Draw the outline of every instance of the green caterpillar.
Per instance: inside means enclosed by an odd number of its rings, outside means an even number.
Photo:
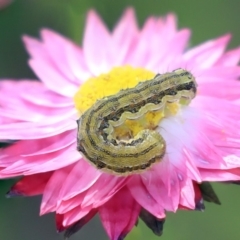
[[[119,175],[126,175],[136,173],[148,168],[154,163],[159,161],[164,157],[166,150],[166,143],[162,136],[156,131],[148,129],[144,129],[135,136],[133,136],[128,139],[118,139],[113,136],[115,126],[122,125],[128,119],[137,119],[151,111],[160,111],[167,103],[176,102],[176,101],[189,103],[196,95],[197,85],[194,76],[189,72],[183,69],[178,69],[168,73],[156,75],[153,79],[141,82],[135,87],[122,90],[116,94],[99,100],[80,117],[78,124],[77,149],[92,163],[98,168]]]

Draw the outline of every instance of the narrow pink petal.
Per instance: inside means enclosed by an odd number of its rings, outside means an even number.
[[[71,146],[66,148],[64,152],[58,156],[52,159],[47,159],[49,158],[45,157],[45,161],[39,164],[39,166],[36,165],[36,164],[28,171],[24,172],[25,175],[29,175],[34,174],[41,172],[45,172],[55,170],[60,169],[67,166],[84,159],[81,159],[81,156],[77,150],[76,152],[76,146],[75,144]]]
[[[86,194],[86,190],[85,192],[79,194],[73,197],[66,200],[61,200],[59,201],[57,205],[57,209],[56,212],[60,214],[64,214],[71,211],[76,208],[80,206]],[[61,193],[60,191],[59,198],[60,199],[61,199]]]
[[[54,123],[65,120],[73,119],[77,119],[78,115],[77,110],[72,107],[74,106],[68,107],[56,108],[44,107],[40,107],[35,105],[28,102],[22,101],[21,102],[20,98],[16,105],[10,105],[10,100],[9,103],[10,107],[5,107],[1,109],[0,116],[1,117],[6,117],[13,120],[18,121],[23,121],[36,123],[40,123],[44,122],[45,124],[49,124]]]
[[[43,193],[47,183],[53,173],[52,172],[48,172],[46,173],[42,173],[34,175],[24,177],[20,180],[12,187],[8,193],[8,196],[33,196],[38,195]]]
[[[64,214],[63,226],[68,226],[74,223],[84,217],[92,211],[94,209],[90,206],[86,207],[87,208],[83,208],[80,206],[77,207],[68,212]]]
[[[75,94],[78,89],[77,85],[72,84],[65,79],[61,74],[60,72],[55,69],[53,65],[49,65],[51,64],[44,60],[46,59],[40,59],[40,58],[36,60],[31,60],[30,59],[29,64],[34,71],[37,75],[46,85],[50,90],[55,91],[55,92],[67,97],[71,97]],[[41,70],[44,69],[44,71]]]
[[[158,36],[154,31],[155,28],[157,24],[157,20],[155,18],[151,17],[149,18],[148,18],[143,27],[143,28],[136,39],[135,44],[132,46],[131,51],[130,50],[126,59],[126,64],[130,64],[133,66],[143,66],[149,61],[151,57],[155,57],[151,53],[154,48],[157,52],[158,50],[157,46],[162,46],[163,44],[161,41],[161,30]],[[154,33],[154,37],[149,38],[150,34],[152,36]],[[167,42],[163,38],[164,43]],[[140,59],[139,56],[143,56]]]
[[[66,59],[67,58],[70,70],[74,75],[76,77],[78,85],[80,86],[80,85],[91,77],[92,77],[92,74],[89,69],[85,60],[85,57],[82,49],[81,49],[77,46],[74,45],[74,47],[67,49],[66,55]]]
[[[185,175],[187,174],[188,176],[197,181],[201,181],[201,178],[197,168],[197,164],[204,164],[201,162],[204,162],[201,157],[202,156],[195,155],[195,148],[199,148],[199,142],[196,143],[197,140],[192,139],[198,139],[199,132],[195,130],[195,124],[191,125],[189,120],[185,119],[185,114],[182,114],[181,118],[171,117],[173,118],[164,119],[161,124],[160,133],[164,138],[166,142],[167,148],[167,153],[166,157],[171,164],[179,170]],[[216,161],[217,166],[219,166],[219,162]],[[196,163],[196,156],[198,161]],[[195,136],[191,137],[188,136]],[[204,160],[207,161],[208,159]]]
[[[136,21],[135,13],[133,8],[128,8],[124,13],[122,17],[118,23],[115,27],[113,32],[112,41],[115,42],[117,48],[121,49],[122,50],[118,52],[118,56],[115,61],[115,65],[120,65],[126,61],[127,57],[127,56],[132,50],[138,39],[138,37],[139,33],[138,28]]]
[[[214,170],[204,169],[200,169],[201,176],[203,181],[231,181],[229,180],[235,181],[239,181],[240,179],[240,168],[234,168],[236,169],[224,170],[220,170],[218,169]]]
[[[125,64],[129,64],[135,67],[144,66],[144,64],[150,60],[151,55],[149,51],[147,49],[153,45],[157,45],[153,43],[149,36],[154,30],[154,26],[156,25],[156,20],[152,17],[145,22],[145,23],[143,28],[138,37],[136,35],[136,39],[134,44],[129,52],[125,61]]]
[[[44,190],[43,195],[41,206],[41,215],[46,213],[48,212],[55,211],[57,206],[58,201],[60,200],[59,197],[59,193],[62,187],[62,180],[66,178],[68,176],[72,169],[74,165],[71,165],[64,168],[62,168],[58,170],[53,173]]]
[[[29,52],[32,58],[33,59],[28,62],[34,71],[49,89],[61,95],[68,97],[72,97],[73,95],[77,90],[77,85],[69,81],[57,68],[50,58],[43,44],[29,37],[25,36],[23,39],[27,49]],[[44,69],[44,71],[41,70]]]
[[[72,225],[68,226],[63,226],[64,215],[62,215],[56,214],[58,215],[58,219],[56,219],[57,223],[57,228],[60,232],[66,229],[65,235],[64,233],[65,238],[68,238],[73,234],[78,231],[94,217],[98,211],[97,209],[92,209],[91,211],[79,220]]]
[[[63,222],[64,216],[63,214],[55,214],[55,220],[56,224],[57,232],[61,232],[65,230],[67,228],[63,226]]]
[[[23,99],[36,105],[41,106],[56,108],[69,107],[73,107],[73,100],[68,98],[62,97],[62,96],[50,91],[45,89],[42,92],[41,89],[38,89],[37,91],[33,93],[28,91],[22,92],[21,97]]]
[[[68,41],[66,38],[51,30],[47,29],[43,29],[42,31],[41,29],[41,35],[43,42],[44,48],[45,46],[46,51],[49,55],[49,56],[61,74],[67,78],[69,80],[75,83],[77,83],[78,82],[68,65],[68,62],[66,56],[66,52],[67,52],[69,48],[74,48],[77,52],[77,46],[74,46],[72,42]],[[81,54],[80,50],[78,54]],[[37,57],[36,55],[35,58]]]
[[[46,87],[42,83],[34,81],[20,81],[18,82],[14,81],[9,80],[5,81],[1,81],[0,86],[0,106],[1,104],[0,118],[8,118],[14,121],[22,121],[37,122],[47,124],[54,122],[58,122],[64,119],[76,119],[77,112],[73,107],[73,103],[71,99],[71,105],[67,98],[62,98],[58,95],[53,93],[54,92],[47,91]],[[61,108],[54,104],[54,108],[50,106],[42,105],[41,99],[46,99],[42,101],[53,102],[65,102],[65,104],[60,104]],[[31,96],[32,102],[25,98],[26,95]],[[3,128],[6,126],[2,126]]]
[[[1,116],[0,119],[0,125],[13,123],[17,121],[12,119],[11,119],[7,117]],[[2,137],[1,141],[3,139]]]
[[[240,115],[240,109],[238,105],[225,99],[218,98],[207,96],[203,96],[200,95],[192,102],[192,106],[200,111],[202,111],[206,113],[210,116],[212,115],[220,117],[220,121],[226,125],[225,121],[229,118],[233,118],[234,119],[239,117]]]
[[[173,178],[169,176],[175,174],[172,172],[166,171],[165,167],[164,170],[160,169],[160,168],[164,167],[161,165],[166,164],[161,162],[155,166],[151,169],[141,174],[142,183],[143,183],[145,187],[148,191],[152,198],[154,198],[159,205],[164,209],[168,211],[172,211],[174,212],[176,211],[179,204],[179,198],[178,194],[171,192],[171,186],[169,186],[169,182],[164,181],[161,179],[172,179],[173,181]],[[178,181],[174,183],[172,180],[172,185],[174,184],[173,188],[177,189],[178,183]]]
[[[2,169],[1,169],[0,173],[7,167],[12,165],[13,164],[17,161],[19,160],[19,155],[16,159],[16,156],[9,156],[5,154],[1,154],[0,157],[0,167],[4,168]],[[0,153],[2,153],[2,150],[4,150],[4,148],[2,148]]]
[[[46,172],[59,169],[72,164],[73,163],[79,161],[81,157],[80,153],[76,149],[76,144],[72,144],[64,149],[58,151],[40,155],[34,156],[25,157],[17,156],[11,157],[5,156],[0,160],[0,166],[4,165],[3,163],[9,162],[8,163],[5,169],[1,170],[1,174],[4,175],[9,176],[28,175]]]
[[[109,201],[99,208],[99,214],[104,227],[109,236],[111,240],[116,240],[123,239],[134,226],[137,221],[140,211],[140,205],[135,201],[126,187],[123,188],[110,199]]]
[[[173,36],[177,31],[177,18],[175,14],[174,13],[170,13],[166,15],[165,22],[165,27],[167,30],[166,34],[169,36]]]
[[[184,184],[186,180],[187,176],[186,166],[177,166],[177,167],[172,164],[170,156],[166,155],[165,157],[160,164],[156,164],[153,169],[159,176],[165,187],[165,192],[166,196],[164,196],[163,200],[165,201],[164,205],[162,202],[162,204],[167,211],[167,204],[169,208],[170,207],[171,211],[176,211],[179,204],[179,199],[181,188]]]
[[[186,150],[188,149],[183,149],[185,150],[185,154],[187,157],[186,165],[188,170],[188,176],[193,180],[198,181],[196,182],[200,182],[202,181],[201,176],[199,170],[194,162],[194,158],[189,151]]]
[[[161,18],[157,19],[152,17],[148,19],[145,23],[141,32],[139,36],[139,41],[136,42],[129,54],[126,62],[134,66],[141,66],[152,70],[156,72],[163,72],[170,71],[168,70],[176,67],[177,63],[173,64],[181,55],[185,49],[187,45],[190,34],[190,32],[187,28],[178,32],[176,31],[175,16],[169,13],[165,20]],[[151,36],[151,38],[148,37]]]
[[[46,88],[44,84],[38,81],[32,80],[26,80],[22,79],[21,81],[8,80],[4,80],[0,81],[0,91],[1,93],[0,98],[1,106],[10,106],[10,103],[19,104],[19,102],[22,103],[22,99],[32,103],[39,106],[59,108],[57,107],[73,107],[73,103],[72,99],[67,98],[57,94],[53,92]]]
[[[167,44],[163,50],[161,45],[157,46],[157,51],[161,51],[161,57],[160,55],[156,55],[155,59],[153,58],[149,59],[149,62],[146,63],[147,68],[161,73],[168,72],[174,70],[179,67],[178,65],[178,61],[181,57],[183,53],[187,46],[190,36],[191,32],[187,29],[184,29],[175,34],[173,38],[169,40],[168,44]]]
[[[41,35],[47,52],[59,71],[64,76],[70,81],[78,85],[88,77],[90,76],[89,71],[86,66],[82,50],[80,47],[74,44],[69,40],[55,32],[46,28],[41,31]]]
[[[223,81],[219,79],[219,81],[218,82],[215,78],[215,81],[207,81],[198,86],[198,90],[201,95],[204,95],[218,98],[223,99],[230,100],[235,100],[239,99],[240,93],[240,83],[234,79],[228,79],[228,81]],[[215,87],[218,86],[217,88]]]
[[[95,184],[89,189],[87,191],[82,203],[81,202],[82,207],[90,206],[91,205],[95,208],[99,207],[111,198],[117,192],[125,185],[128,180],[128,178],[115,176],[113,175],[103,173],[99,178]],[[98,190],[101,189],[101,191]]]
[[[64,182],[64,184],[61,190],[60,195],[62,199],[66,200],[75,196],[89,189],[94,184],[95,184],[101,175],[101,171],[97,170],[96,168],[91,166],[87,161],[83,160],[76,163],[70,173],[66,178]]]
[[[217,78],[226,81],[226,79],[237,79],[240,75],[240,67],[238,66],[222,67],[218,65],[219,66],[214,66],[210,68],[203,69],[199,69],[195,68],[194,70],[194,74],[196,77],[198,83],[201,84],[201,82],[207,82],[210,80],[208,79]]]
[[[83,42],[83,50],[87,65],[93,75],[98,75],[105,72],[109,71],[116,56],[112,55],[113,49],[113,44],[111,40],[110,34],[106,27],[102,22],[97,13],[92,10],[88,12],[86,27]],[[100,36],[102,37],[95,37]]]
[[[211,40],[203,44],[192,49],[185,53],[184,58],[185,60],[189,60],[192,64],[192,66],[198,66],[198,68],[208,68],[213,65],[219,60],[223,53],[231,37],[232,36],[228,34],[226,35],[221,37],[217,39]]]
[[[217,61],[216,65],[225,66],[234,66],[238,64],[240,59],[240,47],[239,47],[235,49],[234,49],[223,54],[219,60]]]
[[[61,122],[54,123],[43,125],[45,124],[22,122],[5,124],[0,126],[0,139],[11,139],[15,140],[20,139],[35,139],[44,138],[56,135],[69,130],[76,129],[76,121],[72,120],[67,121],[65,120]]]
[[[227,165],[227,168],[225,169],[230,169],[239,167],[240,163],[240,158],[238,154],[238,156],[234,154],[230,154],[226,156],[225,155],[224,159]],[[224,169],[223,167],[222,169]]]
[[[194,150],[190,151],[187,149],[187,145],[185,145],[184,149],[184,153],[186,154],[188,162],[195,170],[194,172],[196,172],[197,176],[196,177],[200,175],[198,174],[197,173],[199,171],[195,168],[199,167],[215,168],[226,165],[223,159],[222,152],[213,144],[212,140],[207,134],[207,130],[205,134],[198,131],[191,131],[193,125],[194,127],[194,120],[192,126],[187,125],[183,126],[188,133],[192,138],[192,142],[195,148]],[[204,130],[204,127],[199,124],[195,123],[195,126],[198,126],[203,128]],[[199,178],[194,180],[199,181]]]
[[[136,202],[149,212],[158,218],[165,218],[165,213],[163,208],[155,199],[151,197],[151,195],[147,189],[142,182],[140,176],[136,175],[131,178],[127,185],[132,195]]]
[[[192,180],[188,178],[187,178],[185,183],[184,184],[183,188],[181,189],[180,202],[179,202],[181,205],[186,207],[190,209],[195,209],[195,195]]]
[[[61,134],[52,136],[52,137],[42,139],[30,140],[26,140],[18,141],[13,144],[7,148],[0,149],[1,156],[0,159],[4,156],[32,156],[41,154],[45,154],[56,151],[60,150],[70,145],[77,141],[73,138],[76,134],[76,132],[74,131],[68,131]],[[28,147],[31,145],[31,148]]]
[[[34,141],[34,145],[40,144],[39,148],[34,151],[31,148],[31,152],[22,152],[21,155],[26,157],[40,155],[51,153],[57,151],[64,149],[69,146],[75,143],[76,141],[75,137],[76,135],[76,131],[72,130],[74,131],[67,131],[58,135],[48,138],[36,140]],[[27,140],[23,142],[25,142],[25,146],[21,146],[21,150],[22,150],[27,147],[27,144],[32,144],[31,140]]]

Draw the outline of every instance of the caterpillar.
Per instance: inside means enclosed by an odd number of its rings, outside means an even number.
[[[152,129],[144,129],[132,137],[130,133],[129,138],[122,138],[118,139],[114,134],[114,128],[123,124],[128,119],[137,119],[149,112],[160,111],[168,103],[179,101],[179,103],[184,102],[188,103],[196,96],[197,86],[194,76],[189,71],[182,69],[177,69],[171,72],[163,74],[157,74],[153,79],[138,83],[137,86],[119,91],[117,94],[105,97],[97,101],[94,105],[84,112],[82,116],[78,119],[77,150],[81,152],[87,160],[94,164],[98,168],[117,175],[127,175],[139,172],[148,168],[154,163],[159,161],[164,157],[166,150],[166,142],[160,134]]]

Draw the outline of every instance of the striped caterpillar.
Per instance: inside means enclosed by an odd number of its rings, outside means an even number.
[[[159,111],[164,108],[167,103],[178,102],[181,104],[181,101],[189,103],[196,96],[196,84],[194,76],[189,72],[183,69],[177,69],[172,72],[163,74],[156,75],[153,79],[141,82],[135,87],[122,90],[116,94],[100,99],[82,115],[78,121],[78,128],[77,147],[78,151],[82,152],[85,157],[99,169],[100,169],[120,175],[125,175],[135,173],[148,168],[154,163],[161,160],[164,156],[166,149],[166,144],[164,139],[158,132],[153,129],[144,129],[134,136],[130,134],[129,138],[118,138],[114,136],[114,128],[123,124],[128,119],[137,119],[149,112]]]

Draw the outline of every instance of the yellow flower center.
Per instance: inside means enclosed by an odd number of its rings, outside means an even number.
[[[134,87],[140,82],[152,79],[157,74],[142,68],[134,68],[130,66],[124,66],[122,67],[117,67],[113,68],[110,72],[102,74],[97,77],[93,77],[89,79],[83,84],[81,86],[77,92],[74,97],[75,106],[81,115],[88,109],[93,106],[96,101],[104,97],[107,97],[111,95],[116,95],[120,90]],[[146,114],[145,115],[133,120],[127,119],[125,121],[121,126],[114,127],[114,131],[113,136],[120,139],[124,138],[128,138],[130,134],[130,136],[136,136],[141,130],[146,129],[155,129],[163,117],[174,114],[178,111],[179,107],[178,103],[167,103],[164,109],[157,111],[151,111]]]

